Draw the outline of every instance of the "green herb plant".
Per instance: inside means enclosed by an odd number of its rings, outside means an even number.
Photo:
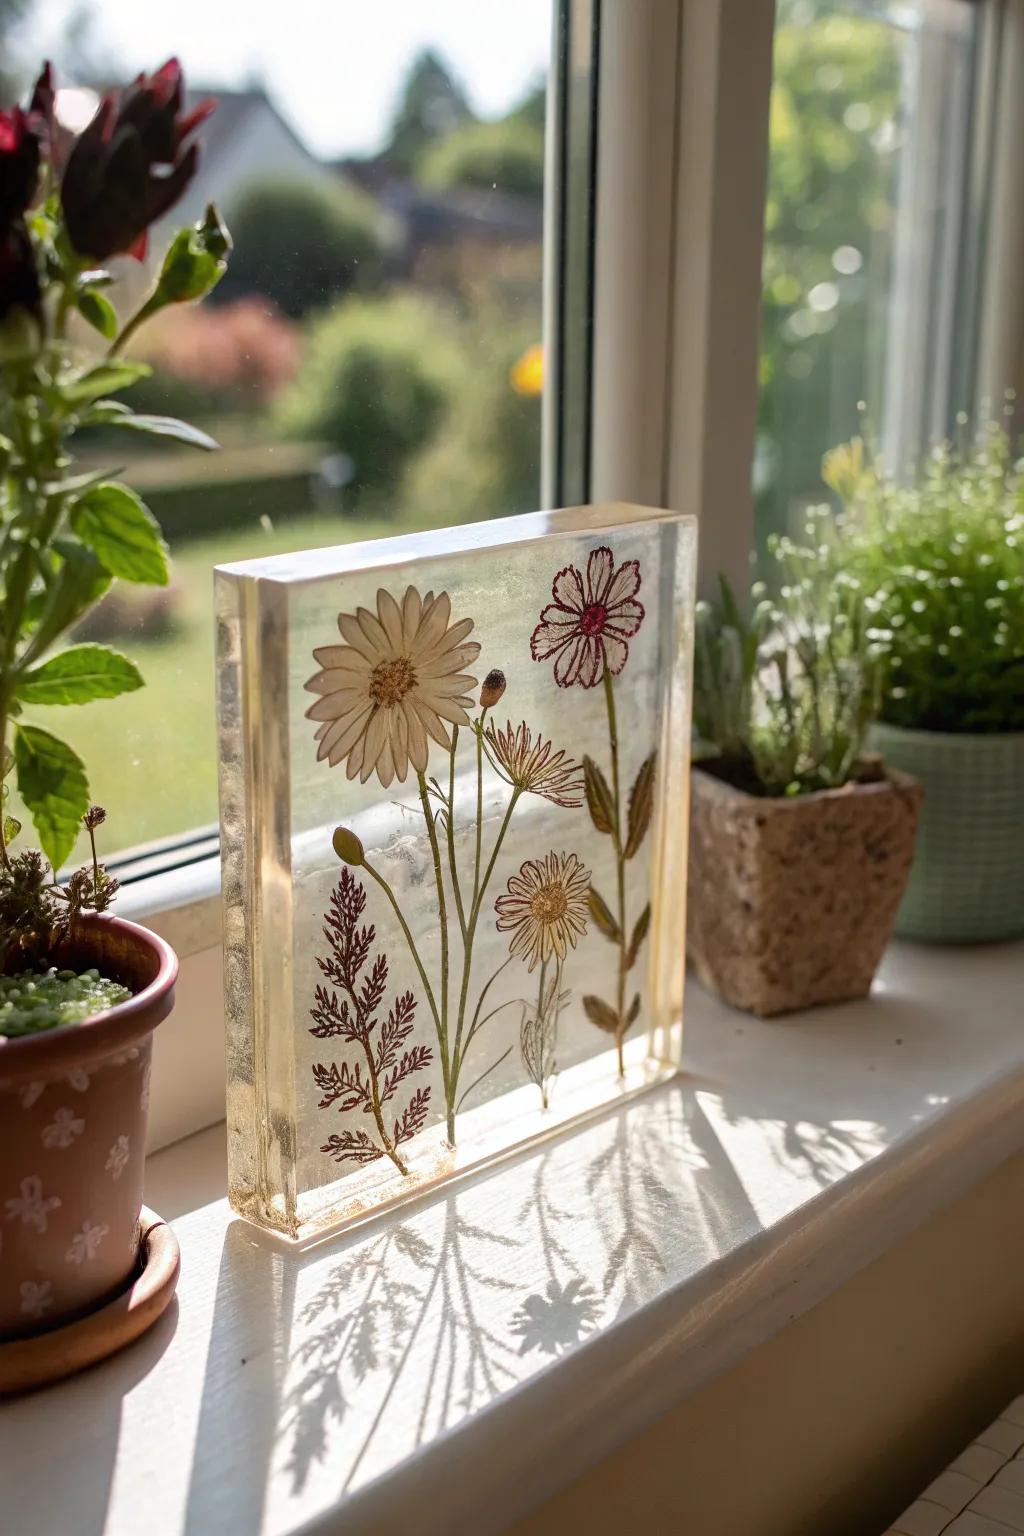
[[[758,582],[751,588],[749,613],[744,612],[728,581],[721,576],[718,602],[698,603],[695,630],[694,685],[695,760],[704,768],[746,792],[761,796],[795,795],[842,786],[870,772],[861,754],[876,695],[877,663],[861,594],[856,582],[836,567],[837,555],[826,508],[809,512],[804,544],[780,538],[769,545],[782,579],[778,598],[770,599],[766,586]]]
[[[169,579],[167,550],[156,521],[133,490],[108,474],[75,472],[80,433],[94,427],[154,435],[212,450],[214,441],[180,420],[134,413],[118,396],[151,370],[120,355],[126,340],[151,316],[169,305],[202,299],[225,272],[230,241],[214,209],[172,239],[150,292],[123,317],[116,304],[118,281],[103,263],[118,255],[144,256],[149,226],[178,199],[196,171],[198,149],[186,140],[213,107],[208,103],[183,117],[184,86],[179,65],[173,59],[151,77],[140,76],[125,92],[106,96],[92,121],[72,143],[55,125],[53,72],[45,65],[27,109],[0,113],[0,787],[0,971],[16,960],[39,962],[78,914],[107,908],[117,887],[95,857],[95,832],[106,813],[91,807],[86,766],[66,742],[30,720],[35,706],[75,706],[132,692],[144,682],[133,660],[103,645],[68,643],[71,631],[116,580],[164,586]],[[22,829],[7,805],[12,780],[31,818],[40,848],[17,849]],[[91,863],[62,882],[54,874],[69,859],[83,825],[93,845]]]
[[[879,708],[880,719],[898,726],[944,732],[1024,732],[1024,464],[1015,461],[1010,437],[999,424],[989,423],[969,445],[957,449],[946,443],[935,448],[907,485],[889,477],[861,438],[840,446],[825,457],[822,474],[842,505],[836,541],[846,573],[861,587],[871,626],[868,633],[884,664],[884,679]]]

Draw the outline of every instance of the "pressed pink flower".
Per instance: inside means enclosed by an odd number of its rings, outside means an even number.
[[[553,602],[545,607],[531,638],[531,653],[535,662],[555,658],[554,677],[559,686],[594,687],[603,680],[606,670],[615,676],[622,670],[628,657],[627,641],[637,634],[646,612],[636,597],[641,582],[639,562],[631,559],[616,568],[612,551],[604,545],[594,550],[588,558],[585,579],[573,565],[559,570],[552,585]]]

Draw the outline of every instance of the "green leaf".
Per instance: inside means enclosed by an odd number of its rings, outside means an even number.
[[[22,676],[16,687],[16,695],[23,703],[39,705],[60,705],[81,704],[96,699],[114,697],[143,687],[143,680],[135,664],[117,651],[102,645],[84,644],[72,647],[58,654],[38,668]]]
[[[626,858],[632,858],[641,846],[651,820],[653,808],[653,794],[655,778],[656,754],[652,753],[642,764],[630,794],[627,819],[628,833],[623,851]]]
[[[88,785],[83,763],[68,745],[47,732],[35,727],[18,726],[15,736],[15,755],[19,792],[32,817],[43,852],[55,870],[63,864],[73,850],[81,819],[89,805]]]
[[[49,588],[32,599],[28,613],[32,628],[31,655],[25,660],[31,660],[44,654],[51,644],[89,610],[110,588],[111,575],[89,548],[71,539],[54,540],[53,548],[60,561],[55,577]]]
[[[155,291],[146,306],[148,310],[154,310],[167,304],[193,301],[204,297],[220,280],[227,268],[227,257],[231,248],[230,237],[215,208],[211,203],[202,221],[178,231],[167,250]]]
[[[93,404],[78,418],[78,428],[117,424],[120,417],[133,414],[130,407],[122,401],[110,399],[100,399]]]
[[[591,886],[588,895],[588,910],[596,925],[603,934],[613,942],[618,943],[621,937],[619,926],[607,905],[595,888]]]
[[[604,834],[612,834],[615,828],[615,813],[613,796],[600,769],[593,759],[585,755],[582,760],[584,771],[586,800],[593,824],[598,831]]]
[[[78,310],[91,326],[107,339],[111,340],[116,336],[119,326],[118,317],[113,305],[103,293],[92,290],[86,290],[79,295],[76,301]]]
[[[141,584],[166,585],[169,579],[167,551],[155,519],[134,492],[119,483],[109,482],[90,489],[74,503],[71,513],[71,526],[76,535],[91,548],[110,575]]]
[[[8,847],[15,841],[21,830],[21,823],[15,818],[8,815],[4,815],[3,820],[4,842]]]
[[[67,405],[85,404],[97,400],[102,396],[124,389],[152,373],[151,367],[145,363],[120,360],[109,360],[96,365],[77,378],[61,384],[58,389],[59,396]]]
[[[625,967],[627,971],[632,968],[636,961],[641,947],[649,929],[651,914],[649,902],[638,919],[634,927],[625,959]]]
[[[159,437],[172,439],[207,451],[218,450],[220,445],[211,436],[190,424],[172,417],[138,414],[127,411],[110,418],[108,425],[121,427]]]
[[[593,995],[586,995],[581,999],[584,1011],[589,1021],[603,1031],[614,1034],[618,1031],[619,1021],[617,1013],[610,1005]]]

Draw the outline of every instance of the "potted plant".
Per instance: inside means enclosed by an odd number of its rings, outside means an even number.
[[[196,171],[197,149],[190,136],[211,105],[184,117],[182,72],[174,61],[102,102],[91,124],[73,141],[56,123],[51,69],[44,67],[27,110],[0,113],[0,1012],[0,1341],[23,1338],[94,1309],[123,1289],[137,1268],[151,1033],[171,1009],[177,961],[162,939],[109,913],[117,885],[98,861],[95,836],[106,814],[90,804],[86,767],[68,744],[32,720],[36,706],[78,706],[139,688],[143,681],[133,661],[106,646],[69,642],[70,632],[115,581],[167,583],[167,552],[153,517],[129,487],[101,473],[76,473],[74,457],[86,428],[153,433],[203,447],[217,446],[183,422],[137,414],[114,397],[150,370],[119,355],[129,335],[164,306],[203,297],[224,271],[229,241],[214,211],[173,239],[148,297],[129,315],[119,315],[108,258],[144,255],[148,227],[174,204]],[[86,867],[61,877],[83,827],[90,844]],[[39,846],[33,846],[17,818],[28,813]],[[90,326],[97,342],[82,345]]]
[[[724,579],[718,604],[698,604],[695,643],[694,714],[698,740],[691,780],[688,952],[699,980],[733,1005],[762,1016],[867,995],[889,936],[911,863],[920,792],[914,781],[863,755],[862,748],[872,711],[876,665],[855,583],[837,575],[822,513],[812,513],[806,549],[782,539],[772,546],[784,577],[779,597],[771,602],[762,586],[753,588],[751,617],[745,617]]]
[[[910,483],[900,484],[888,476],[859,439],[826,457],[824,475],[843,503],[841,529],[844,560],[864,592],[884,667],[882,692],[870,743],[891,763],[919,777],[925,792],[916,857],[895,929],[902,936],[945,943],[1003,939],[1024,933],[1024,479],[1006,431],[992,423],[960,451],[945,444],[935,449]]]

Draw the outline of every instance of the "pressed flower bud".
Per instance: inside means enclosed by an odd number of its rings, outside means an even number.
[[[335,852],[340,860],[345,864],[357,867],[364,863],[364,850],[360,839],[349,829],[342,827],[337,827],[334,832],[332,841]]]
[[[480,703],[483,708],[489,709],[495,706],[503,696],[507,686],[505,674],[500,669],[494,669],[489,672],[485,678],[480,692]]]

